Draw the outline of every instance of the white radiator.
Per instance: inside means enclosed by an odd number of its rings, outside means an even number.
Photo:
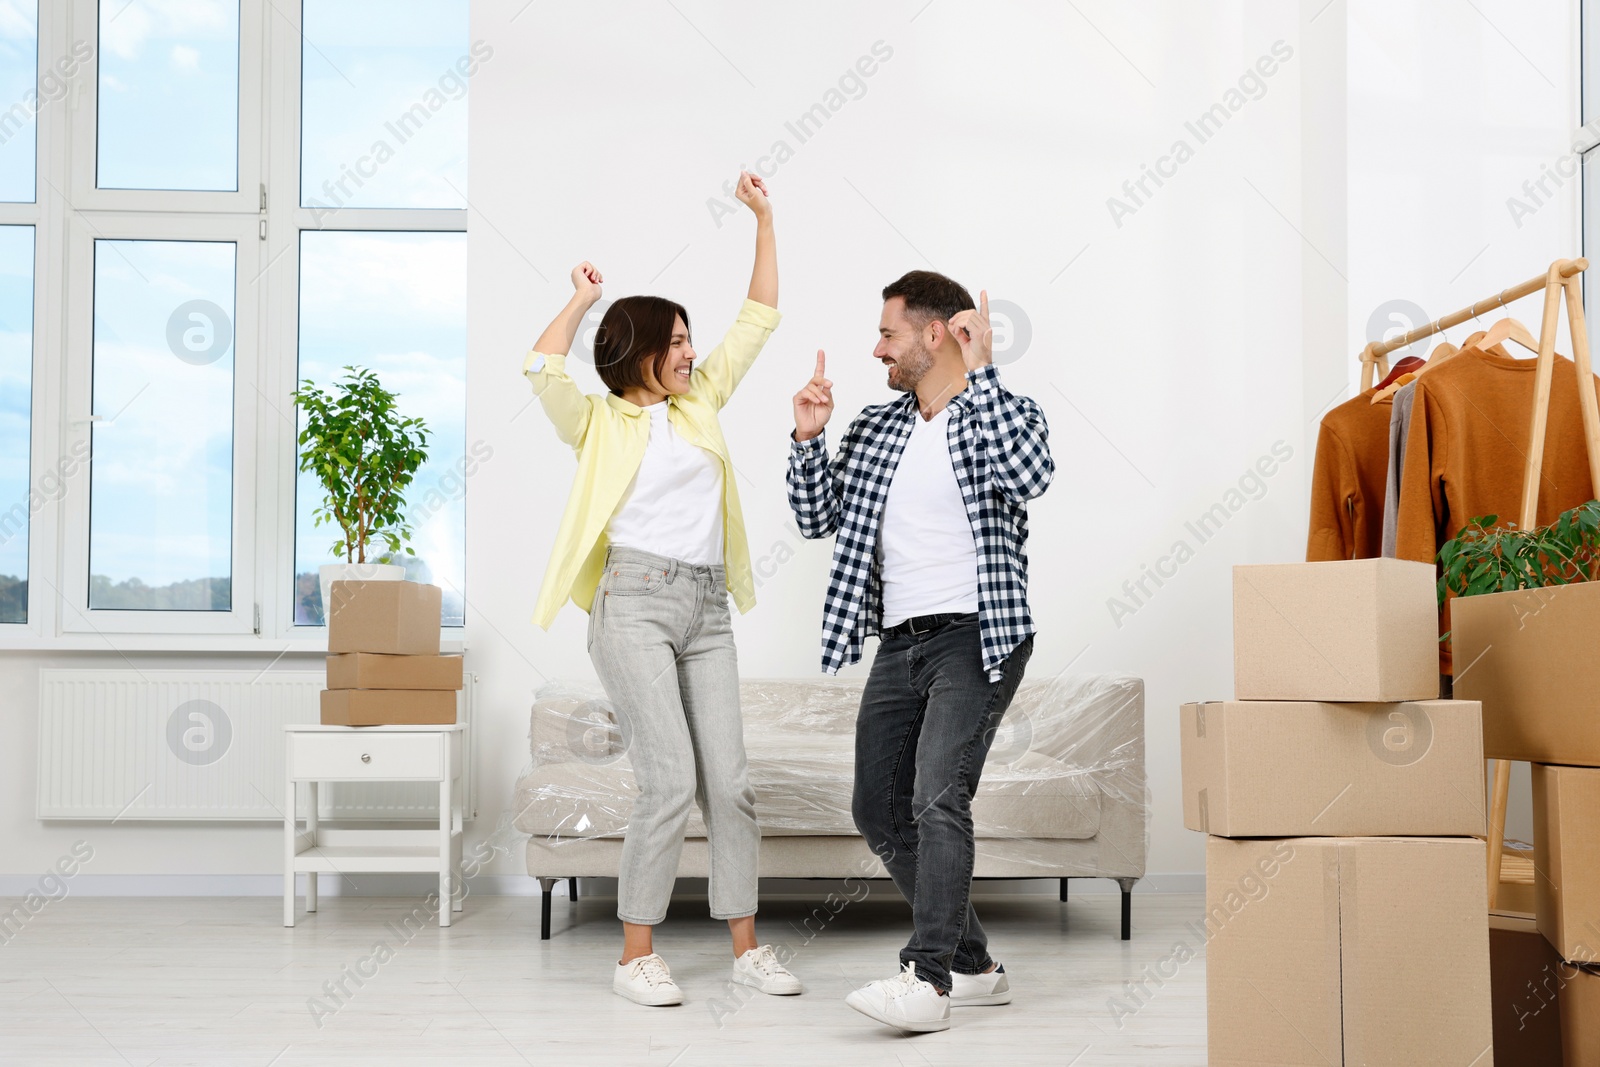
[[[42,819],[147,820],[281,820],[285,767],[285,724],[319,721],[319,693],[325,682],[324,671],[77,670],[41,668],[36,815]],[[387,820],[435,819],[439,791],[433,783],[331,783],[320,789],[322,817]],[[468,816],[476,813],[471,722],[473,677],[469,671],[458,704],[458,721],[467,724],[462,782]],[[308,790],[300,790],[302,808]]]

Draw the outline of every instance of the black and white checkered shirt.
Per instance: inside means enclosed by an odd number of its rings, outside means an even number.
[[[1034,629],[1027,601],[1027,501],[1044,493],[1054,474],[1045,417],[1036,402],[1003,389],[993,364],[968,372],[968,387],[951,399],[948,438],[952,463],[970,522],[978,557],[978,592],[983,665],[991,682],[1001,681],[1003,661]],[[812,539],[837,534],[823,620],[822,669],[830,675],[860,659],[865,637],[881,634],[882,584],[876,553],[880,516],[899,460],[919,414],[916,395],[908,392],[898,400],[865,408],[849,426],[830,464],[823,433],[805,442],[792,441],[787,483],[789,500],[802,535]]]

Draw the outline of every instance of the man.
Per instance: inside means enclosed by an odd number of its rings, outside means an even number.
[[[846,1003],[874,1019],[906,1031],[946,1030],[951,1006],[1007,1003],[1011,995],[1003,969],[988,956],[986,938],[969,902],[975,844],[970,807],[988,749],[1031,655],[1034,629],[1026,598],[1026,501],[1044,492],[1054,475],[1045,419],[1036,402],[1006,391],[993,364],[987,292],[976,309],[966,288],[936,272],[914,271],[886,287],[875,355],[887,367],[887,384],[905,396],[864,409],[849,427],[830,463],[823,432],[834,405],[821,350],[813,378],[796,395],[787,493],[801,533],[808,538],[838,535],[824,608],[822,666],[828,674],[859,660],[865,636],[881,636],[857,718],[853,811],[855,823],[913,909],[914,933],[900,955],[901,973],[850,993]]]

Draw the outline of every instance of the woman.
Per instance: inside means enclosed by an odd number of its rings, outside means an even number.
[[[671,301],[651,296],[624,296],[605,312],[593,344],[595,366],[610,393],[585,396],[563,369],[578,326],[601,295],[602,275],[587,261],[572,270],[575,295],[538,340],[523,367],[558,435],[578,453],[578,469],[540,593],[534,621],[547,629],[567,597],[589,610],[588,650],[625,731],[638,788],[619,864],[618,914],[624,925],[624,951],[614,974],[613,991],[643,1005],[680,1004],[683,998],[665,963],[652,949],[652,927],[665,917],[692,802],[704,813],[710,858],[710,914],[728,921],[733,940],[733,980],[775,995],[797,994],[802,986],[755,936],[759,834],[746,767],[728,594],[744,613],[753,605],[753,583],[734,473],[716,416],[780,320],[773,215],[762,179],[741,171],[737,196],[757,217],[755,262],[746,301],[722,343],[700,360],[691,345],[688,312]]]

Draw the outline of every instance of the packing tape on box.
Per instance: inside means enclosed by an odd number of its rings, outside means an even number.
[[[1202,788],[1198,791],[1199,829],[1201,833],[1210,833],[1210,828],[1208,793],[1208,788]]]
[[[1355,952],[1346,952],[1346,944],[1359,948],[1355,943],[1359,937],[1360,923],[1357,901],[1360,889],[1355,848],[1340,848],[1326,850],[1334,857],[1337,898],[1332,912],[1335,943],[1338,949],[1335,957],[1339,962],[1339,978],[1341,1023],[1349,1019],[1350,1025],[1342,1025],[1345,1063],[1362,1064],[1368,1062],[1361,1049],[1361,1033],[1365,1015],[1358,988],[1360,967]],[[1345,1013],[1345,1005],[1353,1006],[1354,1010]]]

